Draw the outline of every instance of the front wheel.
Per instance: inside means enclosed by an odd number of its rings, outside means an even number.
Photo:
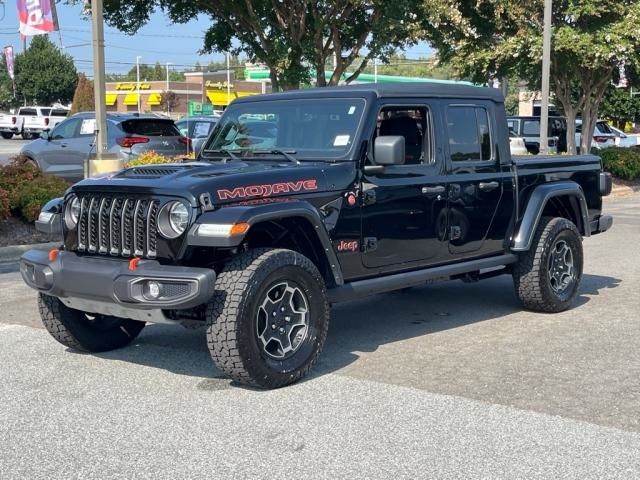
[[[13,137],[13,133],[9,132],[0,132],[0,136],[1,135],[3,139],[7,139],[7,140],[12,138]]]
[[[44,326],[54,339],[67,347],[84,352],[104,352],[124,347],[136,338],[145,326],[145,322],[97,314],[89,314],[67,307],[58,298],[40,293],[38,300],[38,306]]]
[[[220,369],[238,383],[263,388],[277,388],[294,382],[303,377],[315,364],[326,340],[329,321],[329,307],[323,278],[316,267],[308,258],[294,251],[281,249],[255,249],[241,254],[228,263],[218,277],[216,283],[216,293],[207,308],[207,342],[213,360]]]
[[[581,236],[576,227],[572,222],[564,218],[543,217],[540,222],[535,234],[530,251],[521,254],[514,268],[513,275],[516,292],[525,307],[534,311],[547,312],[559,312],[568,309],[578,293],[583,271],[583,253]]]

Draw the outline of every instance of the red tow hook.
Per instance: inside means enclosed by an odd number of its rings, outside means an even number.
[[[53,249],[49,251],[48,257],[49,261],[55,261],[60,251],[59,249]]]
[[[133,271],[137,269],[139,264],[141,260],[142,259],[138,257],[134,257],[129,261],[129,265],[128,266],[129,270]]]

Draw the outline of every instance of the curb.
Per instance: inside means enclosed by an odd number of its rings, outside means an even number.
[[[45,251],[49,250],[59,244],[59,242],[45,242],[47,243],[42,243],[26,245],[19,245],[3,247],[0,247],[0,263],[17,262],[25,251],[32,250],[32,249]]]

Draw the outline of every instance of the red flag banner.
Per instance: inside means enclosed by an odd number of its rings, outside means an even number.
[[[4,48],[5,60],[8,73],[9,77],[13,80],[15,75],[14,74],[14,57],[13,46],[6,46]]]
[[[56,0],[17,0],[17,8],[19,20],[19,31],[24,36],[30,36],[44,34],[58,30],[54,20],[54,14],[52,8],[52,2]]]

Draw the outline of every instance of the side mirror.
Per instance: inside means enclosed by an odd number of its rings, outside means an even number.
[[[51,139],[48,128],[47,130],[43,130],[40,134],[40,138],[41,138],[44,140],[48,141]]]
[[[380,136],[375,139],[374,150],[374,160],[377,165],[401,165],[405,163],[405,138],[402,136]]]

